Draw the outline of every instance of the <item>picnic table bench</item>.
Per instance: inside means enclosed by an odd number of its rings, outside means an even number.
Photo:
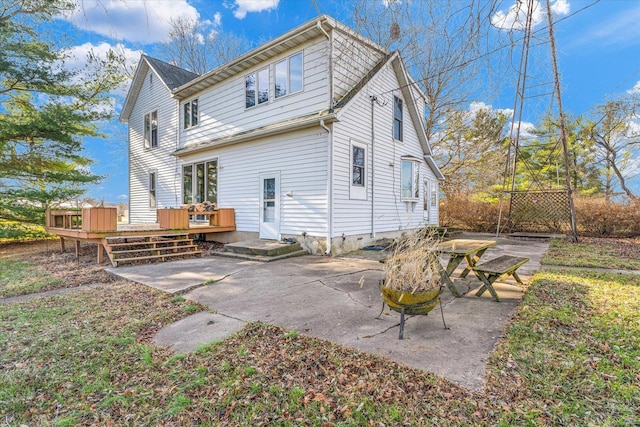
[[[489,247],[496,245],[497,241],[489,240],[455,239],[442,242],[435,247],[436,252],[449,255],[449,260],[446,267],[440,271],[442,277],[449,289],[455,297],[459,297],[463,296],[457,290],[452,280],[453,273],[463,260],[466,260],[467,265],[460,275],[461,278],[465,278]]]
[[[496,258],[479,264],[475,264],[472,269],[478,278],[483,282],[483,286],[477,291],[476,296],[481,296],[487,289],[496,301],[500,301],[498,294],[493,287],[493,283],[500,277],[504,275],[513,276],[517,283],[524,284],[517,274],[516,270],[520,267],[528,262],[529,258],[507,255],[503,255]]]

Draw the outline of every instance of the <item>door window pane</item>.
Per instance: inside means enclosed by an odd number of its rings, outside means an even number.
[[[263,199],[266,200],[274,200],[275,198],[275,178],[267,178],[269,179],[264,179],[264,190]]]

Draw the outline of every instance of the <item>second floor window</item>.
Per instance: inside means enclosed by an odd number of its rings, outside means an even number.
[[[157,114],[157,110],[144,115],[144,144],[145,148],[153,148],[158,146],[158,131]]]
[[[302,56],[302,51],[275,64],[275,98],[277,98],[290,94],[301,91],[303,87]]]
[[[189,101],[184,104],[183,111],[184,112],[183,116],[184,128],[186,129],[192,127],[197,126],[199,122],[198,99],[194,99]]]
[[[403,100],[397,97],[394,97],[393,108],[393,137],[395,140],[402,141],[403,139]]]
[[[245,77],[245,90],[246,108],[249,108],[259,104],[265,103],[269,101],[269,68],[264,68],[256,72],[250,74]]]

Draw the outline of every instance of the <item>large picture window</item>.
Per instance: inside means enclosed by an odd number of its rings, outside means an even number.
[[[402,160],[401,179],[401,200],[415,200],[419,198],[419,163],[412,160]]]
[[[394,97],[393,108],[393,137],[395,140],[402,141],[403,139],[403,100],[397,97]]]
[[[245,79],[245,89],[246,109],[256,105],[265,103],[269,101],[269,68],[267,67],[246,76]]]
[[[217,172],[218,174],[217,160],[197,163],[183,166],[183,204],[201,203],[207,201],[213,203],[217,203]]]
[[[303,60],[302,51],[275,64],[275,99],[283,96],[301,91],[303,88],[303,69],[302,71]]]
[[[193,99],[193,100],[186,102],[183,107],[183,122],[184,130],[198,125],[199,121],[198,99]]]
[[[157,110],[144,115],[144,144],[145,148],[153,148],[158,146],[158,129]]]

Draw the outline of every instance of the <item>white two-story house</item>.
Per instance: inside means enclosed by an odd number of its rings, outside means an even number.
[[[156,222],[156,209],[207,201],[235,209],[236,231],[208,237],[223,242],[253,239],[295,239],[313,253],[338,254],[427,225],[438,225],[438,181],[444,178],[434,162],[423,124],[425,97],[408,74],[398,53],[390,52],[328,16],[318,17],[202,76],[142,55],[120,117],[129,127],[129,171],[130,217],[131,223]]]

